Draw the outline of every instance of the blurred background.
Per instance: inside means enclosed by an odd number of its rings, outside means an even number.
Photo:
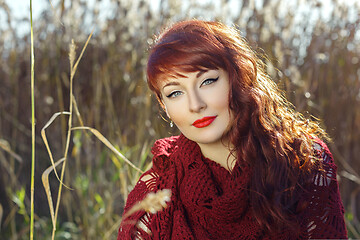
[[[142,170],[146,169],[151,159],[150,148],[156,139],[177,133],[169,125],[154,98],[147,88],[145,74],[148,47],[153,41],[153,36],[165,26],[175,21],[194,18],[205,20],[217,20],[237,27],[258,53],[267,55],[268,72],[281,87],[295,107],[306,116],[319,118],[333,140],[328,144],[338,166],[338,177],[342,198],[346,211],[345,217],[350,238],[360,238],[360,83],[360,1],[321,0],[215,0],[211,1],[179,0],[51,0],[33,1],[34,16],[35,78],[36,155],[35,200],[35,239],[51,239],[52,223],[46,194],[41,182],[41,175],[51,164],[40,131],[55,113],[69,110],[69,45],[74,38],[79,54],[90,32],[94,31],[74,78],[74,95],[84,125],[97,129],[122,153]],[[29,239],[30,200],[31,132],[30,77],[30,42],[29,1],[0,0],[0,239]],[[73,189],[63,188],[57,223],[56,239],[116,239],[117,230],[127,195],[138,179],[139,173],[120,159],[88,131],[72,131],[64,183]],[[46,130],[47,138],[55,161],[63,157],[65,147],[68,116],[59,116]],[[53,173],[49,175],[53,201],[56,201],[59,182]],[[79,117],[73,115],[73,126],[80,126]]]

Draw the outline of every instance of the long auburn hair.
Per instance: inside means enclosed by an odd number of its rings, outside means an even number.
[[[319,126],[317,122],[306,119],[299,113],[295,112],[293,105],[285,99],[284,95],[266,73],[264,64],[236,29],[217,22],[208,22],[197,20],[191,20],[176,23],[159,35],[150,51],[147,67],[147,78],[150,89],[155,92],[160,103],[162,105],[158,82],[167,77],[179,75],[183,72],[192,72],[201,70],[222,68],[228,72],[230,84],[229,103],[234,117],[228,136],[233,146],[232,151],[240,165],[247,164],[254,170],[250,182],[248,192],[254,215],[259,224],[269,231],[281,230],[282,226],[286,226],[293,230],[298,230],[294,215],[299,208],[297,204],[302,185],[311,179],[312,170],[319,167],[313,149],[314,138],[318,137],[327,138],[326,134]]]

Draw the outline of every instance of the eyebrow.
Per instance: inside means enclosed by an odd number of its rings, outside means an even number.
[[[165,87],[172,86],[176,86],[180,85],[180,83],[175,81],[171,81],[173,82],[169,82],[165,84],[162,88],[163,90]],[[204,74],[205,73],[209,71],[210,70],[201,70],[197,73],[196,78],[198,78]]]
[[[164,89],[166,87],[171,86],[175,86],[180,85],[180,83],[175,81],[171,81],[173,82],[169,82],[164,85],[162,89]]]
[[[197,73],[196,77],[198,78],[205,73],[209,71],[210,70],[201,70]]]

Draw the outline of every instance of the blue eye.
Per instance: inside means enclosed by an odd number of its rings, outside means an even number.
[[[168,95],[165,97],[170,98],[174,98],[182,94],[180,91],[176,91],[172,92]]]
[[[211,78],[204,80],[201,84],[201,86],[205,85],[209,85],[215,82],[220,78],[218,77],[216,78]]]

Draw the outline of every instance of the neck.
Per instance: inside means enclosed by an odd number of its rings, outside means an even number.
[[[235,165],[235,156],[231,155],[230,152],[230,145],[224,142],[223,144],[221,141],[216,143],[210,144],[202,144],[198,143],[199,146],[203,155],[207,158],[218,163],[219,164],[229,171],[233,171],[232,170]]]

